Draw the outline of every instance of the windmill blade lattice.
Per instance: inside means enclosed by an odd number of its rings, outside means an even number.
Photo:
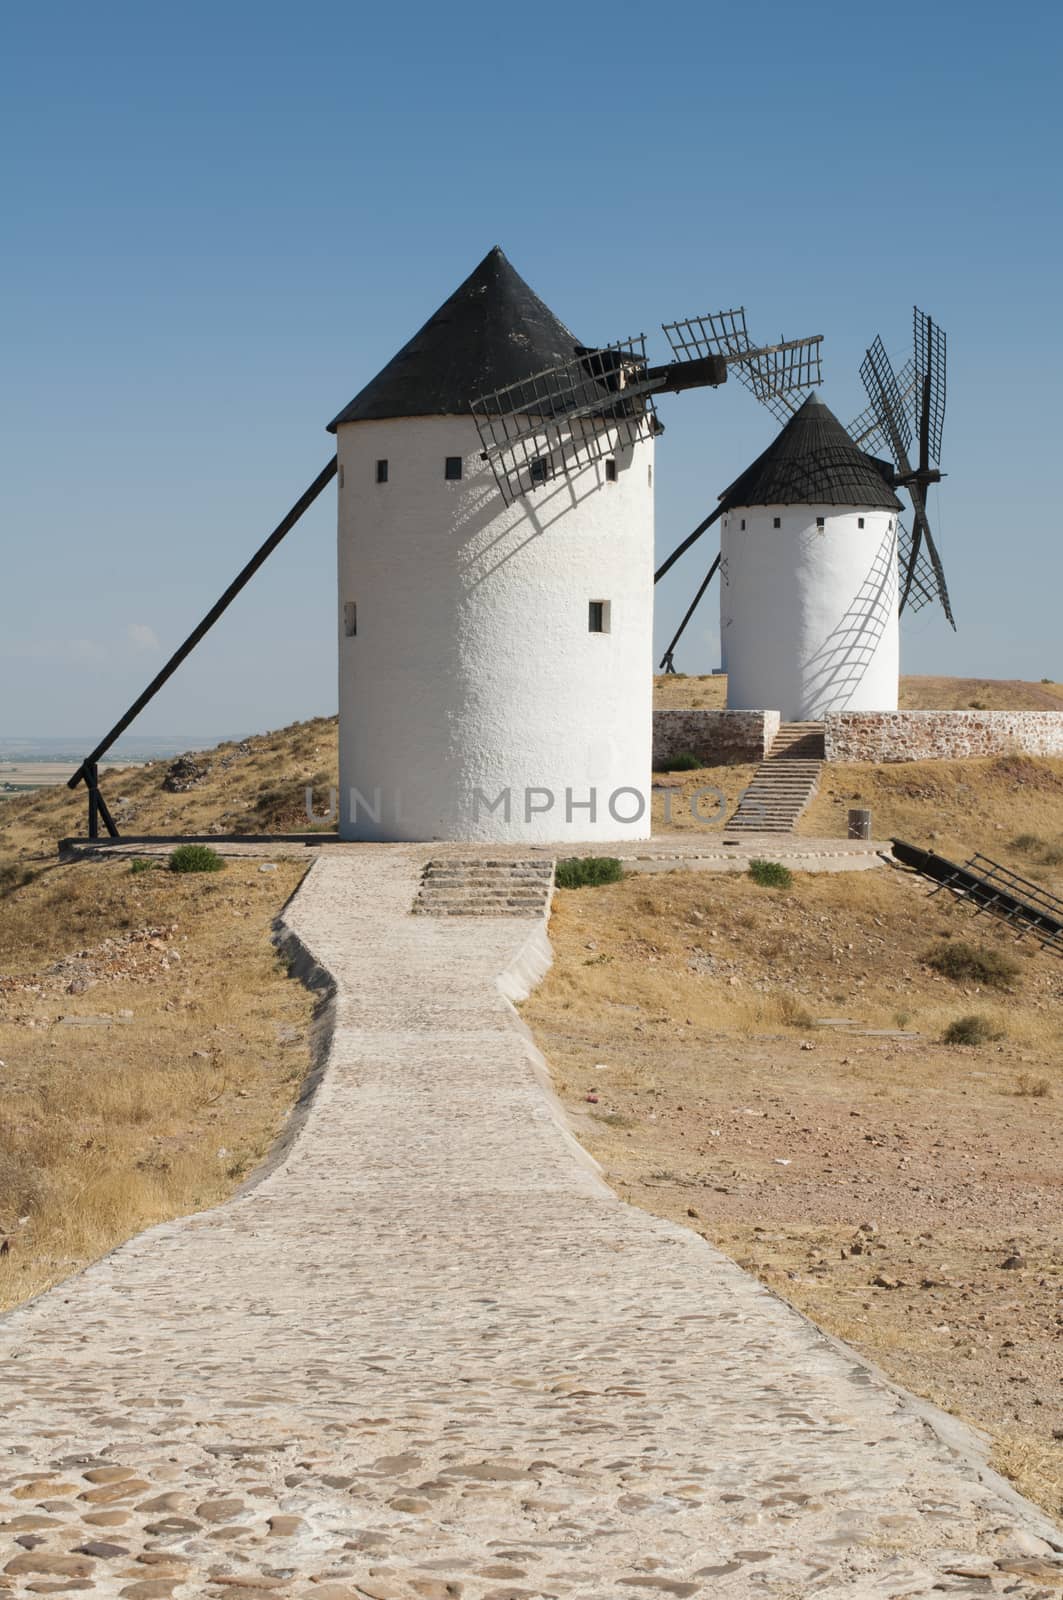
[[[943,330],[918,308],[914,308],[914,364],[920,382],[929,379],[928,391],[929,427],[929,455],[935,461],[940,461],[943,424],[946,399],[946,336]]]
[[[907,608],[916,613],[939,598],[936,579],[932,568],[921,546],[916,558],[907,603]],[[898,520],[898,557],[901,574],[906,574],[911,566],[913,543],[912,533],[904,523]]]
[[[909,409],[905,406],[900,383],[880,337],[876,337],[860,367],[860,374],[872,408],[876,408],[880,427],[890,450],[899,467],[912,442],[912,429]]]
[[[854,441],[862,449],[873,455],[893,456],[891,440],[880,399],[876,398],[870,402],[849,425],[847,430]],[[913,416],[917,407],[918,381],[914,359],[909,357],[896,375],[896,385],[903,413]]]
[[[594,350],[586,350],[569,362],[478,398],[471,407],[483,451],[506,503],[580,467],[615,454],[618,447],[630,445],[659,431],[650,389],[639,384],[646,371],[645,336],[640,336]]]
[[[677,360],[693,360],[712,354],[722,356],[742,384],[781,422],[787,422],[806,397],[808,390],[822,382],[820,336],[768,346],[756,347],[748,335],[744,306],[662,325]]]
[[[939,463],[946,396],[946,336],[930,317],[914,308],[914,353],[896,373],[880,337],[874,338],[859,371],[870,402],[848,427],[850,436],[868,455],[890,458],[892,470],[883,459],[878,462],[893,488],[907,492],[912,506],[912,531],[898,521],[898,552],[900,567],[899,608],[917,611],[934,599],[939,600],[949,623],[956,628],[942,563],[926,515],[927,488],[941,480]],[[917,443],[917,460],[910,459],[914,439]]]

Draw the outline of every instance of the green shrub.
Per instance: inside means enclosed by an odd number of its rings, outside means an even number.
[[[189,843],[175,848],[170,855],[168,863],[170,871],[180,873],[203,872],[215,872],[223,869],[225,865],[223,858],[211,847],[201,844]]]
[[[943,1042],[949,1045],[977,1046],[1000,1039],[1004,1036],[1003,1031],[994,1027],[987,1017],[977,1014],[970,1014],[959,1018],[950,1023],[942,1035]]]
[[[624,876],[622,864],[618,858],[600,857],[570,858],[558,861],[555,871],[555,881],[557,886],[564,889],[575,889],[587,886],[596,886],[619,881]]]
[[[780,863],[757,859],[752,859],[749,865],[749,875],[758,886],[783,889],[792,888],[793,874],[789,869]]]
[[[704,766],[704,762],[692,752],[683,752],[665,759],[655,769],[662,772],[678,772],[698,770]]]
[[[979,949],[963,942],[947,941],[925,953],[923,959],[928,966],[953,981],[1006,990],[1012,988],[1021,971],[1019,963],[1001,951],[990,949]]]
[[[131,874],[137,874],[152,870],[156,865],[154,861],[144,858],[135,858],[131,860],[129,869]]]

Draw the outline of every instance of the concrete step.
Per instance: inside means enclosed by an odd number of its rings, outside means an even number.
[[[451,916],[541,916],[546,906],[553,878],[553,861],[519,859],[448,857],[427,863],[423,871],[419,892],[412,910],[417,915]]]
[[[779,732],[785,744],[780,752],[777,739],[768,758],[759,765],[727,827],[738,832],[790,833],[817,791],[824,763],[808,754],[809,743],[817,737],[814,727],[786,725]],[[797,753],[792,757],[788,754],[787,743]]]

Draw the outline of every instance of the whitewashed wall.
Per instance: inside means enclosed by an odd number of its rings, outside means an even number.
[[[471,419],[454,417],[353,423],[338,428],[339,488],[338,579],[341,835],[347,838],[566,841],[648,837],[651,768],[653,549],[652,441],[616,452],[617,482],[606,482],[601,462],[571,481],[556,480],[509,508],[503,504]],[[609,633],[588,632],[589,601],[609,602]],[[445,457],[463,457],[463,480],[444,480]],[[357,606],[357,635],[345,636],[344,607]],[[388,459],[389,482],[375,483],[376,460]],[[596,814],[575,807],[594,792]]]
[[[830,711],[896,709],[899,666],[896,513],[880,510],[777,506],[730,510],[722,520],[720,586],[722,656],[728,671],[729,709],[778,708],[784,720],[820,720]],[[824,517],[824,528],[817,528],[816,516]]]

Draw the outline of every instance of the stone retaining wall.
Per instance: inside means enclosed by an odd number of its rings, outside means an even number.
[[[828,762],[892,762],[979,757],[1016,753],[1043,756],[1063,756],[1063,712],[953,711],[908,711],[888,712],[844,712],[828,714],[825,720],[825,751]]]
[[[653,768],[658,771],[669,758],[690,752],[710,766],[763,761],[779,729],[780,713],[772,710],[736,711],[713,709],[675,709],[671,710],[655,710],[653,718]]]

